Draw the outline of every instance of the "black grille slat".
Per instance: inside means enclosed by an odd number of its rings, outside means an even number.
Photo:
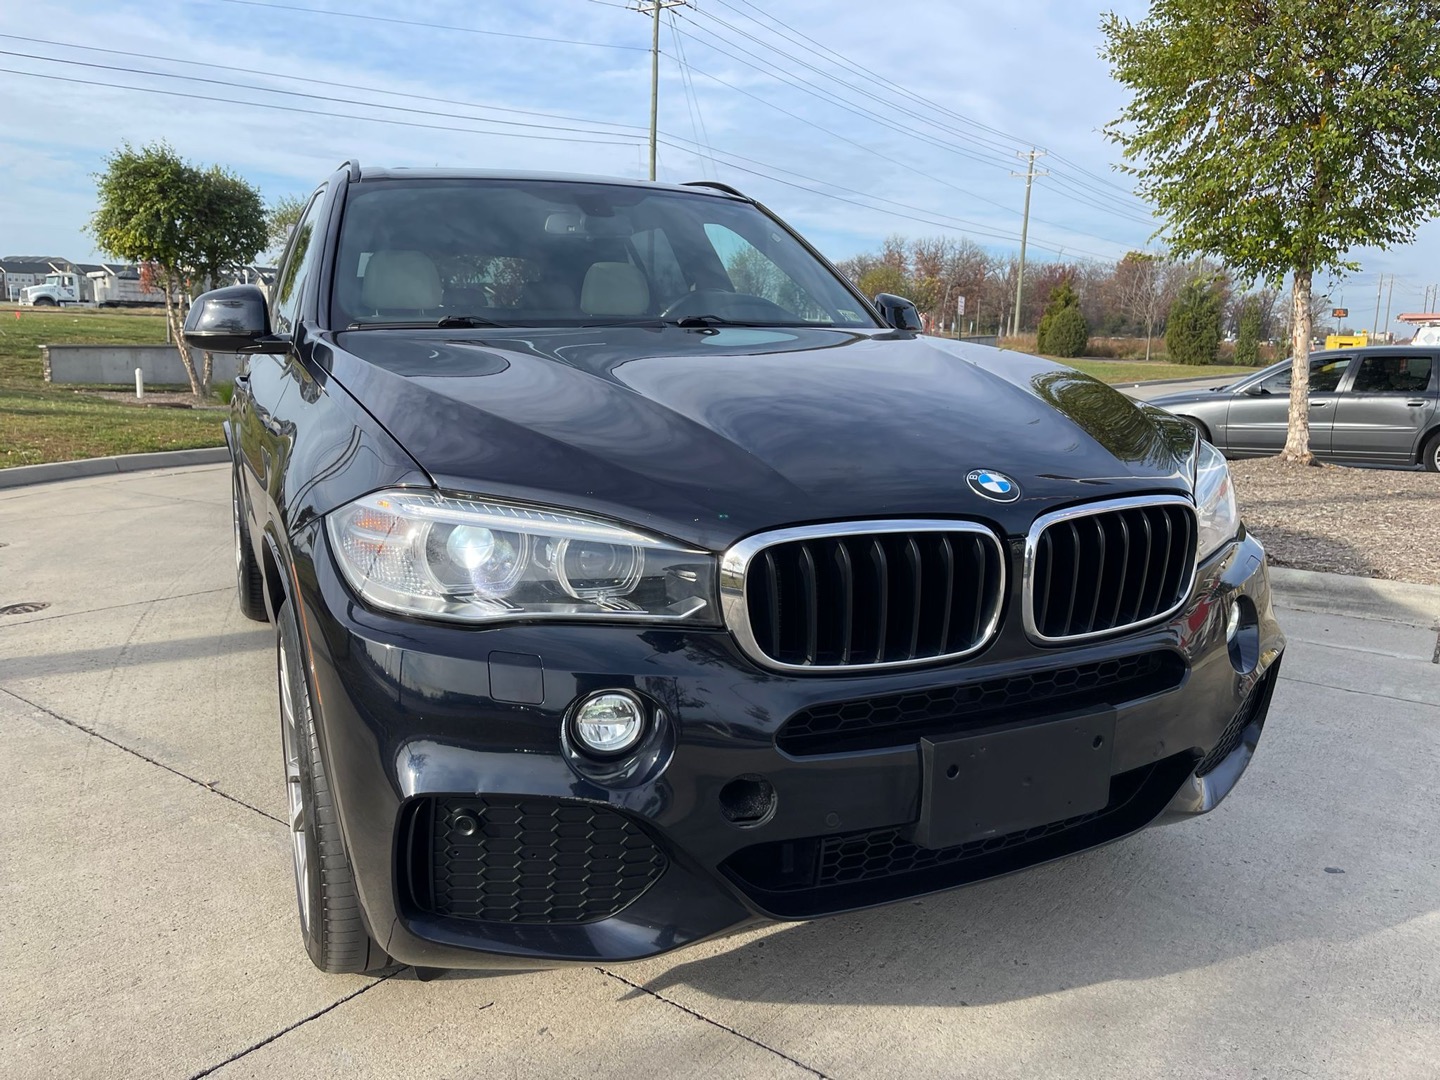
[[[638,898],[662,875],[668,863],[663,853],[635,822],[608,807],[564,799],[527,799],[499,796],[437,796],[414,800],[407,833],[411,901],[423,910],[444,917],[497,923],[578,924],[611,917]]]
[[[791,666],[820,668],[896,664],[943,658],[975,650],[994,624],[1003,598],[1004,568],[997,539],[987,532],[948,528],[828,535],[782,540],[762,549],[749,561],[745,583],[745,604],[749,632],[763,657]]]
[[[809,545],[801,545],[798,552],[799,558],[805,629],[805,647],[806,663],[814,663],[817,659],[820,615],[817,578],[815,560]]]
[[[781,751],[800,756],[891,747],[915,742],[924,737],[949,735],[1002,723],[1021,723],[1038,717],[1080,712],[1097,707],[1118,707],[1145,697],[1175,689],[1185,679],[1185,662],[1173,652],[1159,650],[1132,656],[924,690],[815,705],[793,715],[780,728],[775,739]]]
[[[1182,503],[1160,502],[1149,504],[1104,508],[1052,522],[1035,537],[1027,601],[1035,631],[1046,638],[1061,639],[1110,632],[1148,621],[1174,609],[1184,598],[1194,564],[1196,529],[1193,509]]]
[[[847,664],[851,663],[854,629],[855,604],[853,564],[846,543],[842,540],[836,544],[836,559],[841,578],[841,639],[840,664]]]

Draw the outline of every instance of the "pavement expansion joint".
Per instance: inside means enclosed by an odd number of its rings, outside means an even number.
[[[1280,682],[1291,682],[1359,696],[1399,702],[1433,708],[1440,708],[1432,702],[1416,698],[1403,697],[1335,685],[1302,678],[1288,676],[1282,673],[1278,678]]]
[[[288,827],[284,820],[222,790],[210,783],[198,779],[101,733],[90,727],[29,699],[8,688],[0,688],[0,692],[72,728],[185,780],[206,791],[232,802],[284,827]]]
[[[37,623],[123,609],[123,608],[169,602],[175,600],[218,593],[228,593],[234,591],[232,586],[218,588],[132,601],[103,607],[58,613],[7,625],[19,627],[33,625]]]
[[[594,970],[639,992],[654,998],[681,1011],[702,1022],[717,1028],[781,1059],[813,1076],[829,1080],[835,1080],[827,1074],[773,1047],[705,1015],[686,1005],[635,982],[611,970],[597,966]]]
[[[200,1080],[268,1045],[308,1023],[321,1017],[397,975],[401,971],[393,971],[375,978],[373,982],[360,987],[323,1008],[302,1018],[218,1063],[192,1074],[187,1080]]]

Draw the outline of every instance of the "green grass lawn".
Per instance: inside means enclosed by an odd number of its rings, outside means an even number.
[[[148,312],[116,312],[87,309],[34,309],[0,305],[0,467],[113,455],[223,445],[222,412],[132,405],[105,399],[72,387],[45,384],[39,344],[164,344],[164,316]]]
[[[1237,378],[1254,372],[1256,368],[1218,364],[1194,366],[1152,361],[1126,361],[1087,359],[1068,359],[1058,361],[1110,384],[1125,384],[1156,380],[1179,379],[1194,379],[1230,376]]]

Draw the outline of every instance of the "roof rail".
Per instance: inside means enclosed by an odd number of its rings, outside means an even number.
[[[749,201],[754,201],[750,196],[730,185],[719,181],[705,180],[684,182],[681,186],[690,186],[710,188],[724,192]]]
[[[341,164],[340,168],[347,169],[349,181],[353,182],[361,180],[361,167],[358,159],[353,158]]]

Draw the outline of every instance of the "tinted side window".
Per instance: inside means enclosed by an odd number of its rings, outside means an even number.
[[[322,188],[314,197],[297,225],[284,261],[278,274],[272,301],[272,315],[273,331],[278,334],[292,334],[305,282],[312,270],[323,240],[318,224],[324,193]]]
[[[1368,356],[1362,359],[1352,389],[1356,393],[1396,393],[1411,394],[1422,393],[1428,388],[1433,361],[1431,357],[1377,356]]]
[[[1336,390],[1351,358],[1347,356],[1331,357],[1312,358],[1310,372],[1310,392],[1332,392]],[[1287,367],[1262,381],[1261,387],[1266,393],[1289,395],[1291,380],[1291,369]]]

